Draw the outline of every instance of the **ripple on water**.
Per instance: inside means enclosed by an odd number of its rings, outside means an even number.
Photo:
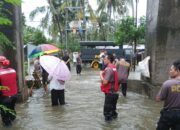
[[[145,96],[130,92],[127,93],[127,98],[124,98],[121,93],[117,104],[117,111],[119,115],[117,119],[110,123],[104,122],[103,112],[104,98],[104,94],[100,92],[100,88],[99,71],[84,70],[81,76],[77,76],[75,73],[75,70],[71,70],[73,74],[71,80],[66,83],[66,87],[65,98],[68,104],[63,106],[53,107],[52,108],[51,103],[50,94],[44,95],[43,89],[36,90],[31,98],[29,98],[28,102],[21,104],[17,104],[17,119],[13,125],[12,130],[59,130],[154,130],[159,116],[159,110],[162,106],[149,99]],[[1,125],[0,129],[3,129]]]

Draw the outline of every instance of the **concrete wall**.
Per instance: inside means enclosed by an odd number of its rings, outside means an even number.
[[[146,54],[151,56],[150,67],[151,74],[150,83],[156,86],[160,86],[164,81],[168,79],[168,72],[169,68],[173,61],[179,58],[180,60],[180,1],[176,0],[148,0],[147,7],[147,33],[146,38],[147,42],[146,47],[147,47]]]

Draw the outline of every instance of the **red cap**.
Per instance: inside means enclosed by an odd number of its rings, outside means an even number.
[[[6,60],[6,57],[2,56],[0,56],[0,63],[2,63],[2,65],[7,66],[11,63],[10,62],[7,58]]]
[[[6,60],[6,57],[2,56],[0,56],[0,62],[4,62],[2,61]]]

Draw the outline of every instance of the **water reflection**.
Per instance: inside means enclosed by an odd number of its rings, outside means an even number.
[[[74,71],[71,81],[68,82],[66,86],[65,99],[67,103],[65,106],[51,107],[50,94],[44,94],[42,89],[35,91],[32,97],[25,103],[17,105],[17,119],[14,123],[12,128],[7,128],[14,130],[53,130],[57,129],[64,130],[122,130],[155,130],[157,120],[158,121],[161,104],[157,103],[154,101],[148,99],[148,97],[131,92],[127,92],[127,98],[125,98],[120,94],[117,106],[117,110],[119,114],[118,119],[117,119],[110,123],[104,122],[103,111],[104,95],[100,92],[98,71],[90,71],[86,70],[81,76],[77,76]],[[1,126],[0,125],[0,129],[6,129]]]

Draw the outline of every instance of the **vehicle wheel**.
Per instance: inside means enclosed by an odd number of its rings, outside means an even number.
[[[92,66],[92,68],[97,69],[99,68],[99,63],[98,62],[94,62]]]

